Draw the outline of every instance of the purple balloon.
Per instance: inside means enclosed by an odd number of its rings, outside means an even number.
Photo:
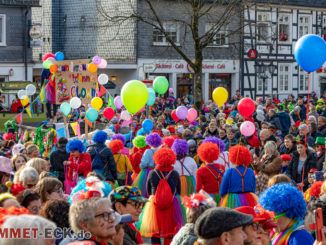
[[[97,56],[93,57],[93,60],[92,60],[95,65],[99,65],[100,64],[102,60],[101,57]]]
[[[117,109],[121,109],[123,105],[122,101],[120,96],[117,96],[114,100],[114,104]]]
[[[184,106],[179,106],[176,110],[176,114],[179,119],[182,120],[186,118],[188,113],[188,109]]]

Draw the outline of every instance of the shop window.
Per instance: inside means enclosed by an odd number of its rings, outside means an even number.
[[[179,34],[180,36],[179,26],[177,23],[171,22],[164,22],[163,25],[165,31],[173,42],[177,44],[179,44]],[[154,27],[153,34],[153,45],[170,45],[163,33],[159,30],[155,28]]]
[[[5,46],[6,44],[6,15],[1,14],[0,17],[0,46]]]
[[[212,73],[210,74],[209,75],[209,99],[212,99],[212,94],[215,88],[220,87],[224,87],[228,92],[230,96],[231,94],[231,74],[218,74]]]
[[[290,40],[290,25],[291,27],[290,20],[290,16],[286,15],[280,15],[279,18],[279,26],[278,24],[279,30],[279,41],[282,42],[286,42]]]
[[[302,92],[307,92],[308,90],[309,78],[309,74],[305,72],[300,68],[299,73],[299,91]]]
[[[290,78],[290,65],[281,64],[279,67],[279,91],[282,92],[289,92],[290,88],[290,82],[289,84]]]
[[[181,97],[191,95],[193,94],[193,74],[186,73],[184,74],[177,74],[177,97]]]
[[[310,16],[300,16],[299,19],[298,27],[299,33],[298,32],[299,38],[310,33],[311,32],[310,29],[311,29],[310,26]]]
[[[271,25],[270,14],[268,13],[258,13],[257,33],[257,37],[258,41],[265,42],[270,41],[271,33]]]

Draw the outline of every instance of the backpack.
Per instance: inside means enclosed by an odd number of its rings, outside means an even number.
[[[172,205],[174,196],[170,187],[170,186],[167,181],[169,178],[172,172],[172,171],[167,175],[165,177],[161,171],[155,170],[156,174],[158,175],[160,179],[154,198],[154,204],[158,209],[163,210],[167,209],[168,208]]]
[[[100,154],[101,154],[103,150],[105,150],[104,146],[103,146],[99,149],[99,153],[95,148],[95,156],[92,161],[92,169],[95,170],[95,169],[98,170],[103,170],[103,166],[104,167],[102,159]]]

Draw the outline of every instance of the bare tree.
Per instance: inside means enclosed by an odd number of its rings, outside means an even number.
[[[202,66],[204,58],[204,49],[211,44],[217,34],[232,22],[237,22],[236,27],[226,33],[226,37],[238,34],[240,35],[243,28],[242,15],[244,8],[249,7],[249,3],[246,3],[242,0],[180,0],[168,1],[171,8],[181,5],[184,12],[177,16],[170,16],[168,20],[162,18],[160,14],[159,3],[167,0],[118,0],[121,4],[112,5],[112,1],[102,0],[96,0],[97,7],[100,14],[109,25],[115,25],[119,26],[131,19],[145,23],[151,26],[162,34],[171,47],[185,60],[192,69],[194,74],[194,84],[193,88],[195,105],[197,109],[201,108],[202,98]],[[193,52],[188,52],[181,46],[175,40],[164,27],[164,21],[170,21],[175,22],[184,27],[185,33],[190,34],[193,47]],[[121,5],[122,1],[128,1],[129,8],[119,9]],[[201,28],[201,23],[210,23],[209,28]],[[239,43],[241,38],[234,42]]]

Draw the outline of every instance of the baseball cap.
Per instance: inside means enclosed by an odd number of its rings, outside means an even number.
[[[12,164],[11,160],[5,157],[1,156],[0,157],[0,172],[3,172],[9,174],[14,175]]]
[[[140,202],[145,202],[148,200],[142,196],[141,197],[141,192],[138,188],[131,186],[120,186],[112,191],[109,196],[112,204],[116,204],[114,203],[119,202],[126,200],[134,200]]]

